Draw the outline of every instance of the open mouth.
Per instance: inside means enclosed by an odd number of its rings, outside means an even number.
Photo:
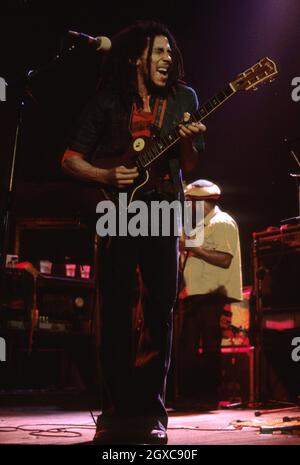
[[[168,69],[166,68],[158,68],[157,71],[159,74],[165,78],[168,76]]]

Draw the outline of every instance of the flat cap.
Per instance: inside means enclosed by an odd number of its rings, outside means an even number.
[[[199,179],[190,184],[185,187],[184,191],[185,195],[191,197],[196,198],[201,200],[212,199],[217,199],[221,196],[221,191],[219,187],[215,184],[210,181],[203,179]]]

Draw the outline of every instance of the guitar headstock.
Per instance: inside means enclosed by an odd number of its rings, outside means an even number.
[[[250,68],[239,74],[235,80],[230,83],[230,85],[234,91],[243,90],[256,90],[257,86],[264,82],[271,82],[278,73],[277,67],[274,61],[266,57],[260,60],[260,61]]]

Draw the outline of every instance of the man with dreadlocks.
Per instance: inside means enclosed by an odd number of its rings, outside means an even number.
[[[170,361],[172,329],[172,311],[176,297],[177,287],[178,239],[175,234],[166,237],[162,235],[153,237],[112,236],[101,241],[99,257],[101,306],[101,360],[103,389],[102,402],[102,412],[98,419],[94,441],[100,444],[119,443],[166,444],[168,418],[164,403],[166,377]],[[64,170],[74,176],[97,183],[101,186],[113,186],[121,190],[131,185],[138,175],[137,167],[130,168],[123,166],[104,167],[98,160],[119,156],[125,152],[134,137],[164,137],[176,126],[181,139],[156,166],[159,181],[154,188],[145,189],[138,198],[148,203],[159,200],[182,200],[181,169],[188,173],[197,165],[199,152],[203,149],[202,133],[206,127],[198,122],[189,123],[190,115],[198,109],[198,100],[193,89],[183,84],[183,66],[180,52],[173,37],[165,26],[151,21],[139,21],[114,36],[111,49],[104,63],[98,93],[87,106],[76,130],[70,140],[62,162]],[[136,286],[136,271],[138,265],[144,288],[143,317],[144,322],[142,355],[136,357],[133,347],[132,309]]]

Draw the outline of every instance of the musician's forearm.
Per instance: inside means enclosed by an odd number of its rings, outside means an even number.
[[[195,247],[185,248],[191,252],[189,253],[193,255],[196,257],[201,259],[210,264],[218,267],[227,269],[230,265],[232,260],[232,256],[228,253],[216,251],[214,250],[210,250],[200,246],[199,247]]]
[[[71,157],[63,160],[62,165],[63,170],[70,175],[79,178],[83,180],[94,182],[105,182],[105,170],[93,166],[85,160],[79,157]]]

